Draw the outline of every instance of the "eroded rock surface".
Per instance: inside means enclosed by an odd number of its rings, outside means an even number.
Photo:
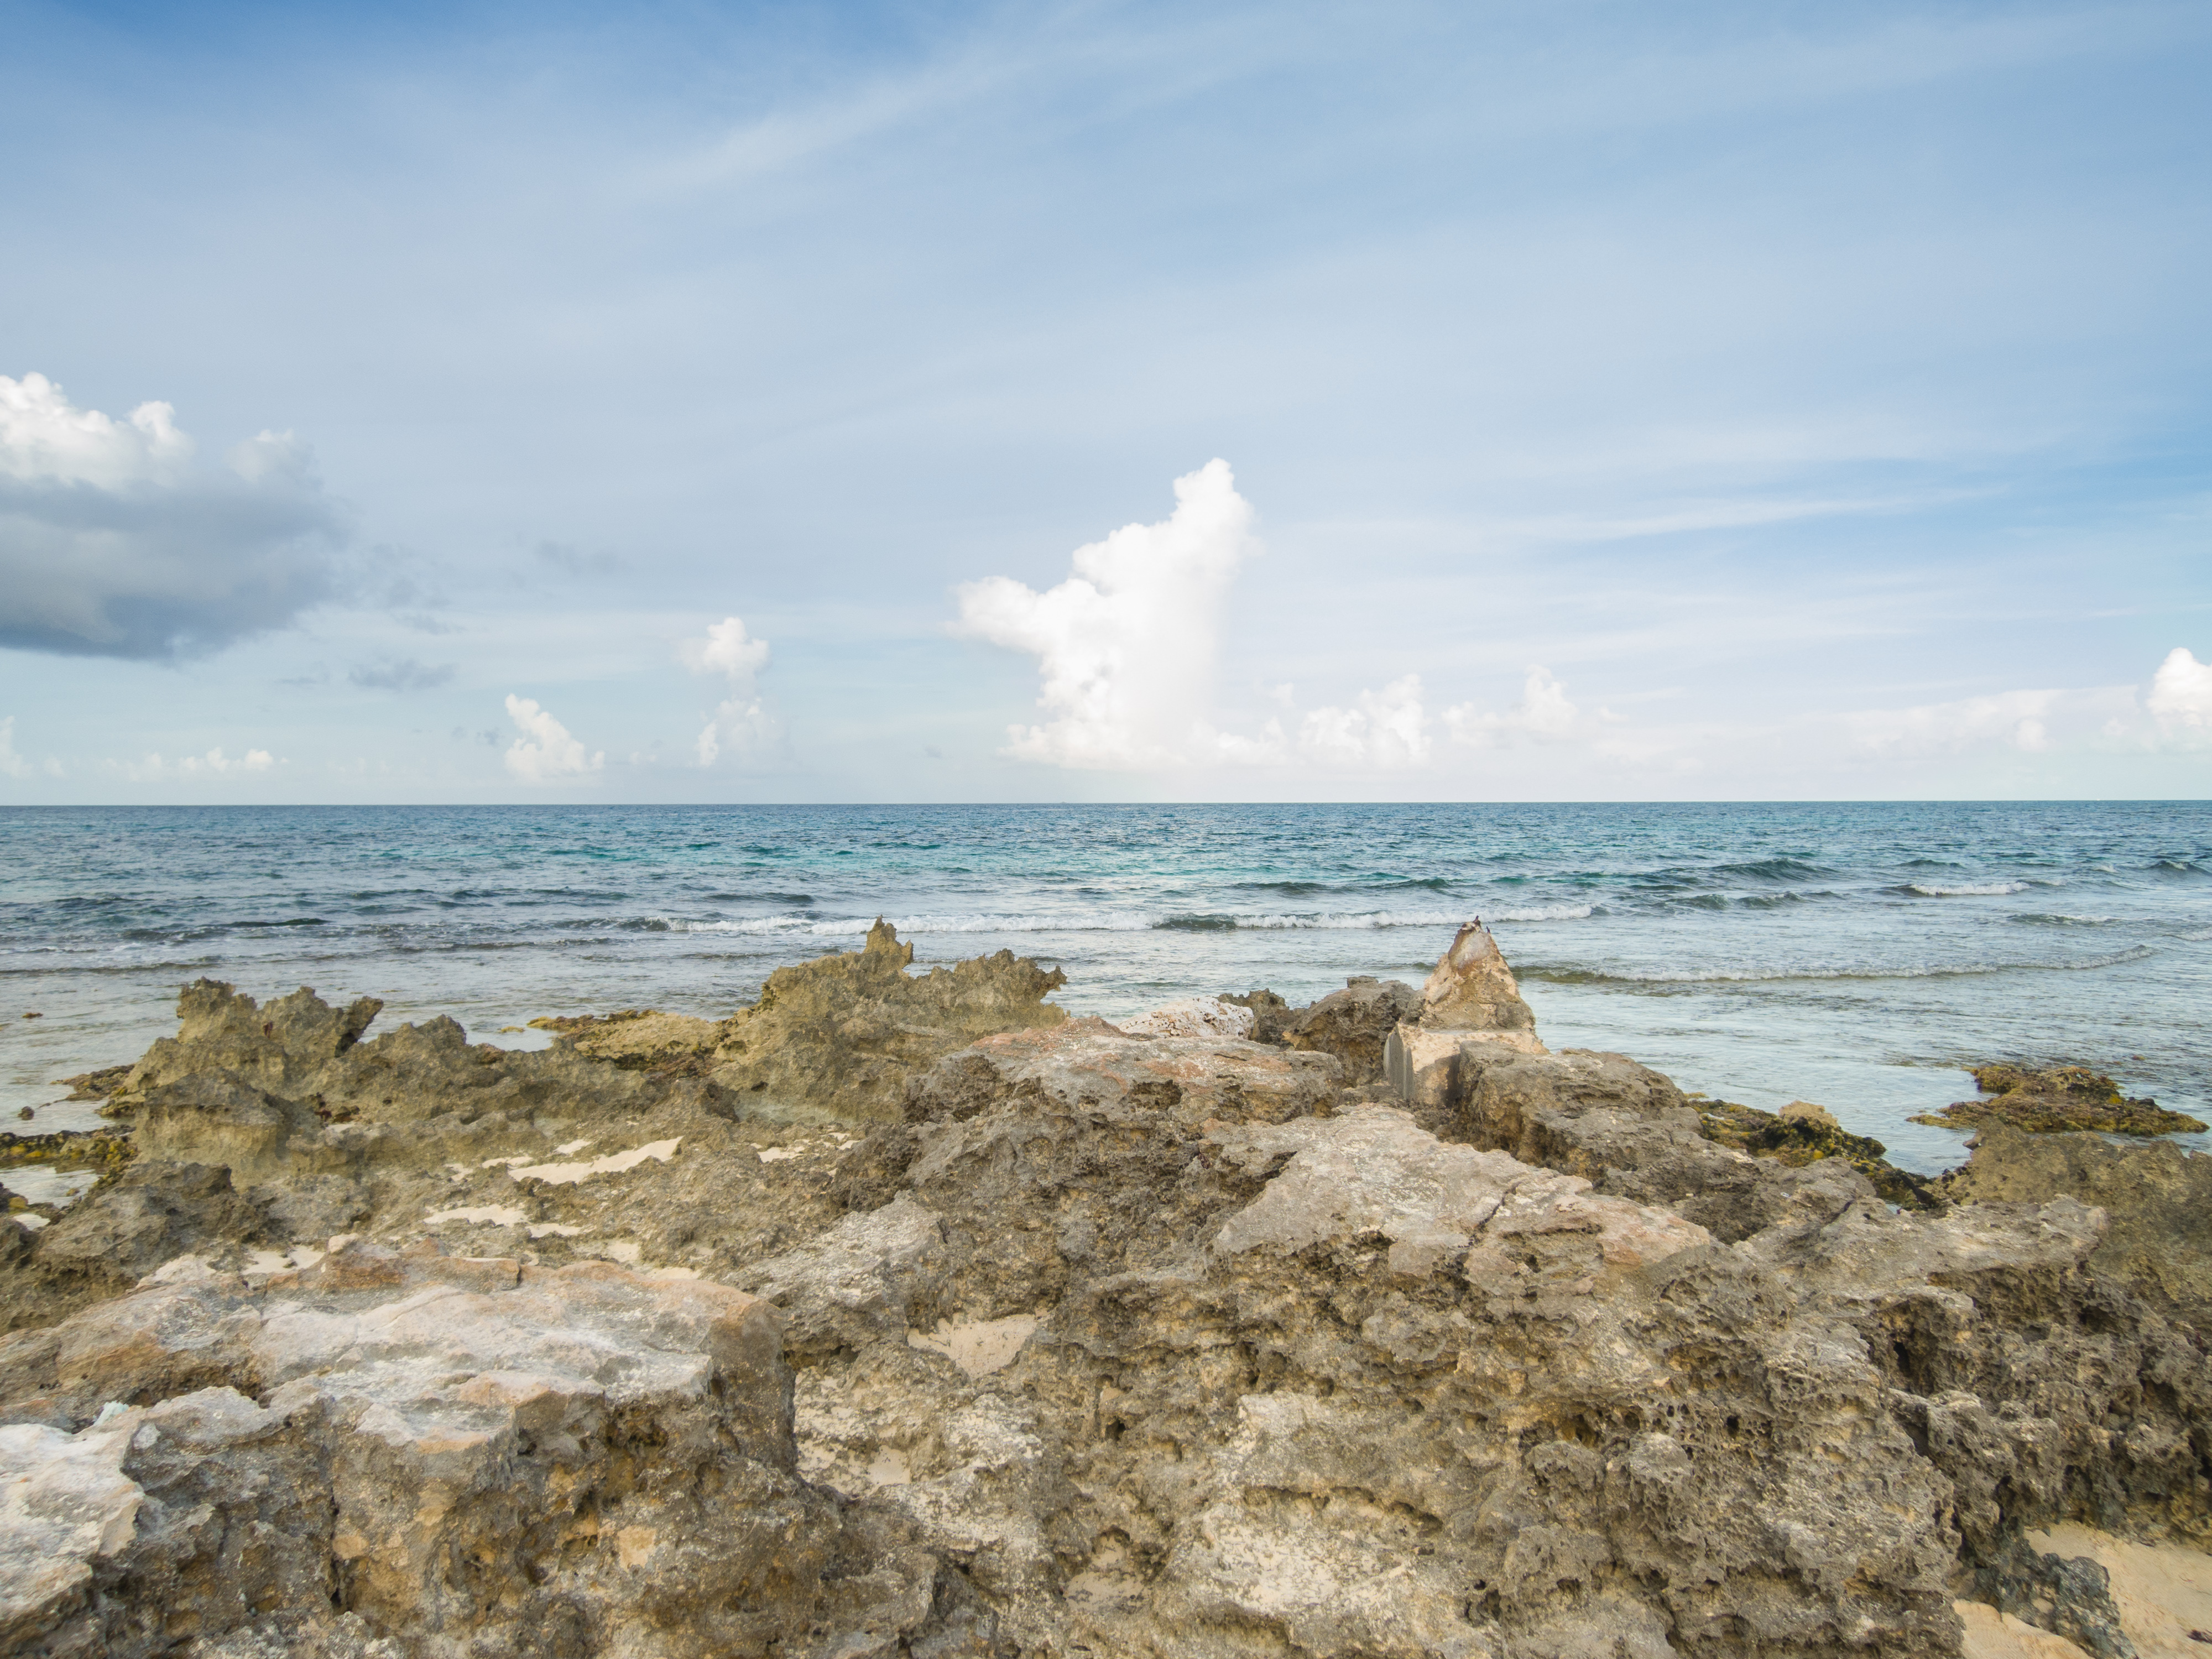
[[[778,1315],[737,1290],[591,1264],[556,1269],[355,1247],[253,1293],[242,1281],[204,1271],[128,1297],[57,1329],[0,1344],[0,1370],[45,1387],[14,1407],[59,1420],[0,1428],[0,1465],[10,1478],[0,1517],[0,1646],[12,1653],[149,1655],[192,1651],[358,1651],[383,1637],[388,1652],[489,1655],[888,1651],[945,1630],[935,1612],[940,1565],[888,1516],[859,1514],[798,1477]]]
[[[1343,990],[1330,994],[1280,1024],[1281,1040],[1294,1048],[1331,1054],[1343,1066],[1346,1082],[1356,1085],[1381,1082],[1384,1076],[1384,1052],[1392,1032],[1401,1024],[1417,1019],[1423,1009],[1420,994],[1401,981],[1361,976],[1350,979]]]
[[[1619,1054],[1547,1050],[1499,994],[1503,962],[1455,939],[1443,1015],[1489,1028],[1384,1024],[1412,993],[1371,981],[1301,1012],[1256,994],[1148,1023],[1024,1019],[1043,992],[987,962],[972,988],[914,976],[888,931],[745,1025],[787,1034],[795,1067],[855,1018],[853,1061],[803,1100],[752,1087],[681,1027],[602,1019],[539,1055],[471,1048],[449,1020],[368,1038],[359,1010],[196,987],[185,1029],[117,1091],[142,1148],[131,1167],[37,1234],[0,1222],[0,1282],[22,1328],[0,1344],[0,1646],[33,1653],[412,1655],[1152,1656],[1166,1659],[1954,1655],[1967,1642],[2071,1641],[2110,1659],[2128,1638],[2115,1547],[2069,1554],[2081,1527],[2136,1543],[2212,1543],[2212,1369],[2199,1328],[2202,1158],[2156,1165],[2151,1209],[2130,1208],[2145,1179],[2094,1138],[1984,1135],[1943,1212],[1896,1212],[1844,1157],[1791,1163],[1723,1144],[1672,1081]],[[1405,1097],[1375,1100],[1361,1046],[1383,1030]],[[968,1017],[1002,1026],[946,1050]]]
[[[2091,1259],[2095,1267],[2119,1280],[2160,1312],[2212,1341],[2212,1156],[2185,1151],[2166,1141],[2119,1146],[2094,1133],[2033,1134],[1993,1124],[1979,1131],[1969,1164],[1946,1178],[1944,1188],[1954,1200],[2040,1203],[2063,1195],[2107,1210],[2111,1230]]]

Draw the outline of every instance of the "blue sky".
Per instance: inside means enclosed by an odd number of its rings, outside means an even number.
[[[2201,5],[759,8],[91,9],[0,3],[0,801],[2202,796],[2212,789],[2212,14]]]

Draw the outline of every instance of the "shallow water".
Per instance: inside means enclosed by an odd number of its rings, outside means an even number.
[[[1613,1048],[1665,1070],[1684,1086],[1766,1108],[1808,1097],[1925,1171],[1958,1163],[1965,1137],[1905,1120],[1972,1091],[1963,1066],[1990,1059],[2086,1061],[2169,1106],[2206,1117],[2212,1066],[2212,806],[2133,803],[2022,805],[0,809],[0,1127],[86,1127],[91,1109],[57,1105],[52,1078],[133,1058],[173,1027],[176,988],[205,974],[263,997],[308,983],[332,1000],[374,994],[389,1005],[378,1026],[450,1012],[479,1040],[535,1046],[538,1034],[501,1031],[538,1014],[647,1006],[716,1016],[751,998],[771,968],[856,943],[876,915],[894,920],[923,964],[1006,948],[1066,968],[1065,1006],[1114,1018],[1189,992],[1269,987],[1301,1003],[1362,972],[1419,979],[1468,915],[1492,923],[1551,1045]]]

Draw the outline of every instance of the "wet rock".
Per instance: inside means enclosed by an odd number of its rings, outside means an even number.
[[[1990,1122],[2031,1133],[2106,1132],[2143,1136],[2203,1132],[2209,1127],[2201,1121],[2158,1107],[2153,1099],[2126,1097],[2109,1077],[2081,1066],[2064,1066],[2038,1069],[1999,1064],[1974,1068],[1973,1075],[1985,1098],[1954,1103],[1939,1112],[1916,1117],[1913,1121],[1959,1129]]]
[[[2090,1261],[2165,1315],[2212,1340],[2212,1155],[2185,1152],[2164,1140],[2122,1147],[2094,1134],[2032,1134],[1993,1124],[1978,1134],[1967,1164],[1944,1178],[1943,1190],[1954,1202],[2039,1203],[2063,1195],[2107,1211],[2111,1228]]]
[[[71,1092],[64,1097],[68,1102],[79,1103],[106,1099],[125,1083],[133,1067],[128,1064],[110,1066],[53,1080],[56,1086],[68,1086]]]
[[[1884,1200],[1916,1209],[1941,1210],[1947,1201],[1941,1183],[1890,1164],[1884,1142],[1844,1131],[1828,1110],[1808,1102],[1795,1102],[1774,1115],[1730,1102],[1694,1098],[1701,1133],[1716,1143],[1797,1168],[1830,1158],[1840,1159],[1867,1177]]]
[[[1287,1018],[1281,1026],[1283,1041],[1293,1048],[1330,1054],[1340,1060],[1346,1084],[1358,1087],[1383,1080],[1384,1049],[1396,1026],[1418,1018],[1423,1008],[1421,994],[1401,981],[1363,976],[1348,979],[1345,988],[1325,996],[1309,1007]]]
[[[136,1143],[128,1136],[106,1130],[66,1131],[25,1134],[0,1132],[0,1169],[39,1165],[95,1170],[111,1174],[120,1170],[136,1154]]]

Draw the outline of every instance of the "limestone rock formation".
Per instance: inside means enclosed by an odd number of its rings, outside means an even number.
[[[1119,1021],[1119,1028],[1128,1035],[1145,1036],[1210,1036],[1246,1037],[1252,1035],[1256,1019],[1250,1008],[1218,997],[1194,997],[1177,1000],[1131,1018]]]
[[[1893,1210],[1814,1114],[1736,1118],[1620,1054],[1546,1050],[1497,995],[1504,965],[1470,946],[1443,1006],[1502,1025],[1388,1028],[1404,1099],[1378,1103],[1353,1067],[1404,988],[1355,986],[1302,1013],[1316,1047],[1255,1041],[1177,1018],[1139,1033],[1042,1005],[1045,975],[1009,958],[914,978],[890,933],[786,982],[738,1027],[799,1057],[851,1050],[811,1097],[749,1048],[761,1090],[685,1029],[604,1018],[535,1055],[473,1047],[450,1020],[367,1037],[358,1010],[194,987],[185,1028],[117,1091],[138,1157],[40,1232],[0,1219],[0,1294],[19,1329],[0,1339],[0,1652],[499,1659],[524,1654],[890,1659],[1145,1655],[1155,1659],[1533,1659],[1957,1654],[1965,1640],[2071,1640],[2108,1659],[2132,1639],[2116,1540],[2212,1544],[2212,1368],[2201,1322],[2206,1158],[1986,1129],[1942,1212]],[[1256,994],[1231,1006],[1259,1033],[1295,1023]],[[966,1019],[1002,1025],[948,1048]]]
[[[2171,1320],[2185,1324],[2212,1342],[2212,1156],[2185,1151],[2163,1140],[2122,1147],[2090,1133],[2032,1133],[1994,1124],[1979,1131],[1969,1164],[1946,1178],[1943,1188],[1954,1200],[2039,1204],[2065,1195],[2107,1211],[2111,1229],[2090,1260],[2096,1268],[2118,1280]]]
[[[1342,1064],[1346,1082],[1356,1086],[1380,1082],[1384,1077],[1384,1050],[1393,1030],[1401,1024],[1418,1019],[1423,1009],[1420,994],[1401,981],[1360,976],[1349,979],[1344,989],[1329,994],[1283,1023],[1282,1039],[1293,1048],[1332,1054]]]
[[[1434,1109],[1450,1093],[1461,1054],[1476,1045],[1495,1046],[1538,1056],[1548,1052],[1535,1035],[1534,1018],[1493,937],[1477,920],[1463,926],[1425,982],[1418,1019],[1399,1023],[1384,1044],[1382,1074],[1400,1098]]]
[[[779,1316],[734,1289],[591,1263],[547,1273],[502,1261],[354,1248],[255,1291],[205,1270],[143,1291],[58,1328],[0,1344],[0,1375],[40,1388],[0,1435],[9,1498],[0,1510],[0,1648],[10,1653],[143,1655],[193,1652],[559,1654],[890,1653],[938,1636],[942,1651],[988,1651],[938,1613],[941,1564],[881,1516],[859,1515],[798,1477]]]
[[[1886,1146],[1877,1139],[1850,1133],[1826,1108],[1804,1101],[1791,1102],[1778,1114],[1700,1096],[1687,1097],[1695,1107],[1701,1133],[1718,1144],[1798,1168],[1829,1158],[1840,1158],[1868,1178],[1886,1200],[1914,1208],[1941,1209],[1945,1201],[1937,1182],[1890,1164]]]
[[[1534,1020],[1492,935],[1478,920],[1464,924],[1424,984],[1419,1024],[1430,1030],[1489,1032],[1534,1032]]]
[[[2209,1127],[2200,1120],[2160,1108],[2153,1099],[2126,1097],[2110,1077],[2075,1065],[2037,1069],[2000,1064],[1976,1067],[1972,1073],[1984,1098],[1954,1103],[1938,1112],[1913,1120],[1943,1127],[1968,1127],[1984,1123],[2002,1124],[2032,1133],[2107,1132],[2142,1136],[2203,1132]]]
[[[1052,1027],[1066,1016],[1042,998],[1065,983],[1064,974],[1004,951],[909,976],[913,946],[898,941],[890,924],[878,921],[860,951],[830,956],[772,972],[757,1002],[723,1022],[718,1031],[713,1078],[725,1087],[815,1104],[856,1121],[896,1115],[906,1080],[945,1054],[993,1032]]]

